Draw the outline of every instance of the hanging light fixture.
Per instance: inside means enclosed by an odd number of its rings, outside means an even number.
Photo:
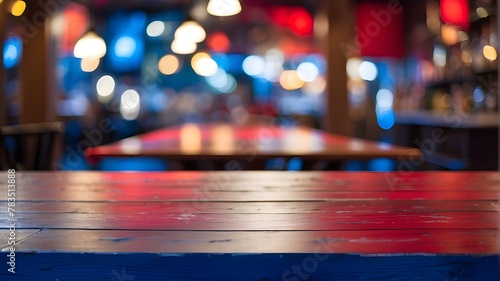
[[[242,8],[240,2],[237,0],[210,0],[207,7],[207,12],[212,15],[224,17],[225,16],[230,16],[235,15],[241,12]]]
[[[197,43],[204,41],[206,37],[206,33],[202,26],[189,16],[181,23],[181,24],[177,29],[174,34],[174,39],[171,44],[171,48],[174,53],[181,54],[190,54],[195,52],[197,48]]]
[[[174,38],[177,40],[181,40],[181,41],[197,43],[202,42],[206,37],[206,33],[202,26],[192,19],[188,18],[178,27],[174,34]]]
[[[75,57],[80,58],[86,58],[99,59],[105,56],[107,50],[105,41],[95,30],[93,24],[94,24],[93,15],[92,16],[93,11],[89,0],[89,5],[88,9],[90,16],[90,27],[86,33],[79,39],[75,45],[73,53]]]
[[[78,58],[90,58],[97,59],[101,58],[105,55],[107,50],[105,40],[97,34],[93,29],[89,29],[83,37],[78,40],[75,46],[74,51],[74,56]]]

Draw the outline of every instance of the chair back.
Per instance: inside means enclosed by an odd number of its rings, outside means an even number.
[[[61,122],[49,122],[51,123],[25,124],[0,127],[0,165],[3,170],[9,169],[24,170],[50,170],[54,155],[56,145],[64,131],[64,124]]]

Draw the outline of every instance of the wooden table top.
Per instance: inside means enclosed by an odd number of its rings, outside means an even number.
[[[314,129],[303,127],[282,127],[258,125],[240,126],[235,126],[224,124],[187,124],[176,127],[163,129],[125,139],[111,144],[87,149],[85,154],[90,163],[94,163],[103,157],[131,157],[135,156],[158,157],[170,159],[233,159],[245,160],[249,162],[256,158],[265,158],[284,157],[288,158],[299,157],[307,159],[339,161],[350,160],[365,160],[382,157],[396,159],[419,159],[421,152],[417,149],[395,146],[388,144],[330,134]]]
[[[8,254],[9,223],[14,221],[16,226],[16,253],[21,280],[38,280],[40,275],[61,280],[90,280],[89,274],[100,274],[94,279],[110,280],[125,267],[128,275],[141,277],[135,280],[195,280],[236,280],[235,274],[242,280],[289,280],[279,278],[295,265],[308,261],[319,266],[311,273],[311,280],[498,280],[499,174],[491,172],[416,172],[412,173],[294,172],[261,171],[257,172],[187,172],[29,172],[16,174],[15,216],[8,217],[7,173],[0,173],[0,243],[3,253]],[[0,272],[0,279],[10,274],[4,270]]]

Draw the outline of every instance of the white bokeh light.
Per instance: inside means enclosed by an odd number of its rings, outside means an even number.
[[[364,61],[360,64],[359,69],[359,76],[364,80],[369,81],[373,81],[377,78],[378,74],[378,70],[375,64],[371,62],[367,61]]]

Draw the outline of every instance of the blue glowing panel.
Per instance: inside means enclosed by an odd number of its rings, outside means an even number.
[[[17,37],[11,37],[7,38],[4,44],[3,53],[3,64],[6,69],[9,69],[14,67],[19,64],[20,61],[22,56],[22,42],[21,38]]]
[[[104,158],[99,164],[96,168],[102,171],[163,171],[167,170],[167,165],[166,161],[162,159],[143,157],[136,157],[134,158]]]
[[[57,72],[62,78],[60,87],[67,93],[76,88],[81,87],[83,81],[83,85],[88,85],[92,78],[92,73],[87,73],[82,71],[80,65],[81,59],[70,56],[59,58],[57,65]]]
[[[368,171],[385,172],[394,171],[396,166],[395,161],[390,159],[384,158],[378,158],[372,160],[368,162]]]
[[[144,56],[145,45],[144,38],[144,31],[146,28],[146,15],[142,12],[119,12],[112,15],[108,23],[108,31],[106,40],[108,43],[107,67],[109,71],[120,72],[138,71],[140,69]]]
[[[243,62],[246,57],[246,56],[239,54],[212,53],[211,55],[214,61],[218,64],[219,68],[223,68],[226,72],[231,73],[236,75],[242,73],[243,71],[242,66]]]

